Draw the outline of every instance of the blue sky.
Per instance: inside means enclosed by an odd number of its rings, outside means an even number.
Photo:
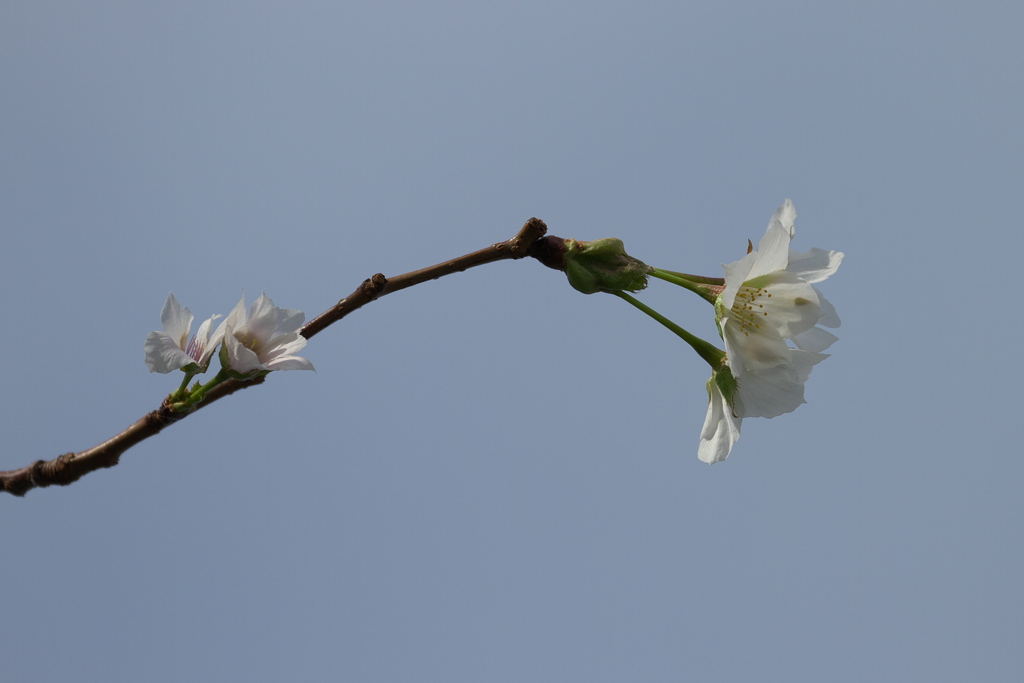
[[[400,274],[505,240],[533,215],[563,238],[621,237],[632,254],[658,267],[715,276],[761,236],[774,209],[788,196],[798,209],[796,247],[843,250],[843,268],[821,287],[843,318],[838,341],[807,383],[807,406],[774,420],[749,420],[728,462],[710,467],[696,460],[708,367],[674,336],[612,296],[577,294],[560,274],[531,261],[499,263],[397,293],[366,307],[311,341],[306,353],[318,371],[284,373],[190,417],[73,485],[0,498],[0,575],[8,589],[0,625],[0,657],[9,680],[708,681],[1011,680],[1024,666],[1024,591],[1019,580],[1023,466],[1012,428],[1019,410],[1021,315],[1013,293],[1024,213],[1023,10],[1008,3],[394,3],[5,3],[0,10],[0,286],[6,305],[0,470],[96,445],[157,406],[176,380],[146,371],[142,348],[169,290],[201,320],[265,291],[279,305],[319,314],[373,273]],[[708,304],[665,283],[653,283],[642,299],[708,339],[715,331]]]

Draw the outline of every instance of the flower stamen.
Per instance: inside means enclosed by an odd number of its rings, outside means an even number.
[[[201,359],[206,345],[199,342],[194,334],[187,344],[185,351],[188,356],[198,363]]]
[[[756,320],[755,316],[759,311],[763,316],[768,317],[768,311],[761,311],[765,306],[757,301],[762,297],[770,298],[772,294],[764,287],[741,287],[734,300],[731,310],[741,330],[745,336],[749,336],[751,330],[760,330],[760,325]]]

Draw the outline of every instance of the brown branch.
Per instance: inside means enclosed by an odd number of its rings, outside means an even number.
[[[265,376],[249,381],[228,380],[210,390],[205,399],[189,412],[175,412],[166,399],[158,409],[149,413],[120,433],[95,447],[79,452],[66,453],[50,461],[40,460],[20,469],[0,472],[0,489],[17,496],[22,496],[33,488],[69,485],[89,472],[117,465],[122,454],[130,448],[199,409],[235,392],[265,382]],[[388,294],[434,279],[496,261],[532,256],[552,267],[559,267],[550,262],[550,246],[562,242],[557,238],[543,238],[547,229],[543,221],[532,217],[512,239],[430,267],[389,278],[379,273],[366,280],[350,295],[303,326],[299,333],[308,339],[364,305]]]
[[[530,218],[516,236],[508,241],[494,244],[484,249],[432,266],[389,278],[379,272],[366,280],[349,296],[340,300],[337,304],[304,325],[300,333],[308,339],[362,306],[383,296],[421,283],[492,262],[509,259],[518,259],[531,255],[530,247],[545,235],[547,228],[544,222],[536,218]]]

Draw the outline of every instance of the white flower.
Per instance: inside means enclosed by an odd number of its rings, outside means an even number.
[[[148,335],[145,343],[146,363],[152,372],[168,373],[178,369],[187,369],[192,372],[205,371],[209,364],[211,356],[223,337],[223,323],[211,338],[209,334],[213,323],[221,315],[215,315],[203,322],[194,337],[189,338],[193,316],[188,308],[182,308],[171,292],[166,300],[161,313],[163,332],[153,331]]]
[[[834,308],[813,285],[835,273],[843,258],[843,253],[818,249],[803,253],[789,251],[789,244],[794,234],[795,208],[787,201],[775,213],[757,251],[752,251],[738,261],[725,266],[725,287],[715,304],[719,327],[726,346],[725,363],[729,373],[716,369],[708,383],[709,404],[698,451],[699,459],[711,464],[725,460],[739,438],[743,417],[773,417],[793,411],[804,402],[804,386],[814,366],[829,356],[822,352],[838,339],[817,325],[836,328],[841,324]],[[727,380],[728,373],[735,379],[735,385]],[[727,391],[723,392],[718,380],[722,380]]]
[[[788,246],[794,234],[795,209],[788,199],[775,213],[757,251],[752,251],[741,259],[725,266],[725,289],[716,303],[716,310],[730,368],[739,385],[733,406],[738,417],[771,417],[795,410],[803,401],[803,385],[815,364],[828,356],[821,353],[838,339],[817,325],[836,328],[841,324],[834,308],[812,284],[824,280],[838,269],[843,257],[841,252],[813,249],[807,253],[791,252]],[[791,340],[796,348],[789,347],[786,340]]]
[[[297,370],[314,370],[313,366],[307,359],[293,355],[306,346],[307,341],[298,331],[304,320],[303,311],[278,308],[264,293],[252,305],[246,316],[245,295],[225,319],[224,351],[221,359],[232,372],[245,376],[253,376],[262,371]]]

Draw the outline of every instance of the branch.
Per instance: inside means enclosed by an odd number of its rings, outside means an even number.
[[[130,448],[202,408],[235,392],[265,382],[265,376],[249,381],[228,380],[210,390],[205,399],[189,412],[175,412],[166,399],[159,408],[147,414],[122,432],[95,447],[83,451],[67,453],[49,461],[40,460],[20,469],[0,472],[0,489],[17,496],[22,496],[33,488],[57,485],[66,486],[92,471],[117,465],[122,454]],[[439,264],[390,278],[378,273],[361,283],[353,293],[307,323],[300,330],[300,334],[308,339],[370,302],[389,294],[421,283],[492,262],[533,256],[549,267],[558,268],[557,247],[563,241],[559,238],[544,238],[547,228],[541,219],[531,218],[513,238]]]

